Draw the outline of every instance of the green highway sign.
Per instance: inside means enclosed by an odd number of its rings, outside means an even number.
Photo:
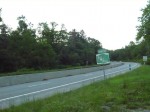
[[[101,64],[102,65],[111,63],[110,62],[109,53],[107,53],[105,49],[99,49],[98,52],[98,54],[96,54],[96,60],[97,64]]]
[[[104,49],[99,49],[98,52],[98,54],[105,53],[106,53],[106,50]]]
[[[96,60],[97,64],[109,64],[110,62],[109,53],[100,53],[102,54],[97,54],[96,56]]]

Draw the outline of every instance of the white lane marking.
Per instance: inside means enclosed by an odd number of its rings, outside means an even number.
[[[66,84],[54,87],[41,90],[29,93],[20,95],[7,98],[1,99],[0,102],[12,99],[20,97],[29,95],[38,93],[50,90],[55,89],[62,87],[64,87],[70,85],[76,84],[82,82],[94,79],[101,77],[104,77],[102,76],[98,76],[96,77],[90,78],[82,80],[79,81]]]
[[[124,71],[129,70],[129,67],[126,68],[115,72],[108,73],[105,75],[108,75],[120,72]],[[139,65],[137,64],[132,67],[130,68],[134,68]]]
[[[105,74],[108,75],[120,72],[125,71],[130,69],[128,68],[127,68],[117,71]]]
[[[53,82],[46,82],[48,83],[44,83],[32,85],[28,86],[28,87],[32,87],[44,85],[51,83]]]
[[[82,82],[83,82],[94,79],[99,78],[104,76],[103,75],[95,77],[82,80],[70,83],[58,86],[54,87],[41,90],[37,91],[24,94],[15,96],[2,99],[0,99],[0,103],[1,102],[12,99],[17,98],[24,96],[26,96],[38,93],[51,90],[63,87],[70,85],[76,84]],[[128,68],[114,72],[109,73],[105,74],[108,75],[112,74],[126,70],[129,70],[129,68]],[[136,65],[131,68],[135,68],[138,64],[136,64]]]

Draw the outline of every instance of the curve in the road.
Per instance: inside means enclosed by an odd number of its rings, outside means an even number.
[[[61,88],[63,93],[66,88],[68,89],[68,90],[76,88],[83,86],[83,83],[88,84],[92,82],[90,81],[96,80],[100,80],[104,79],[104,76],[103,71],[96,71],[98,72],[94,72],[82,75],[73,76],[67,77],[51,80],[47,82],[34,83],[28,84],[22,84],[26,86],[24,87],[32,88],[31,91],[29,91],[31,89],[27,89],[28,91],[25,91],[25,93],[19,94],[13,95],[15,94],[9,94],[6,97],[5,95],[7,95],[7,92],[4,96],[2,96],[0,94],[0,106],[1,108],[5,108],[10,106],[10,103],[13,99],[13,104],[16,105],[21,104],[19,103],[25,102],[21,100],[22,98],[27,97],[31,100],[35,99],[36,97],[33,96],[37,96],[37,98],[42,98],[46,96],[50,95],[51,92],[49,91],[53,91],[52,94],[55,93],[60,89],[61,91]],[[113,68],[106,70],[105,71],[105,75],[109,77],[111,77],[118,74],[131,70],[129,68],[129,64],[133,65],[132,66],[132,69],[136,68],[141,65],[134,63],[126,63],[126,64],[119,67]],[[0,92],[3,92],[4,94],[4,91],[8,92],[7,87],[5,87],[0,89]],[[48,87],[50,83],[51,86],[53,81],[59,81],[55,83],[53,87]],[[45,95],[42,93],[47,93],[47,95],[43,96]],[[22,89],[20,85],[20,87],[20,92]],[[14,86],[12,86],[12,88],[16,86],[18,86],[16,85]],[[35,89],[35,90],[33,89],[34,87]],[[8,89],[10,88],[9,86]],[[60,90],[59,92],[61,92]],[[48,88],[45,88],[46,87]],[[40,89],[37,89],[38,88]],[[43,88],[45,89],[42,89]]]

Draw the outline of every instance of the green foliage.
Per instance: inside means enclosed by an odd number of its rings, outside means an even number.
[[[138,60],[142,60],[139,62],[143,63],[142,58],[143,60],[143,56],[148,56],[148,57],[150,56],[149,52],[148,48],[149,49],[147,45],[147,41],[143,40],[141,43],[137,44],[132,44],[132,45],[130,44],[124,48],[113,51],[109,51],[110,53],[110,59],[116,61],[134,61],[138,62]]]
[[[148,65],[150,65],[150,59],[149,57],[146,63]]]
[[[30,69],[49,69],[53,68],[62,67],[64,68],[68,66],[72,66],[86,65],[88,60],[88,64],[93,64],[95,63],[95,59],[96,51],[100,48],[102,47],[100,42],[98,40],[91,38],[87,38],[83,30],[79,31],[78,33],[75,29],[69,32],[68,33],[64,25],[62,25],[60,30],[55,30],[58,25],[58,24],[54,22],[52,22],[49,24],[43,22],[38,25],[40,26],[36,29],[33,29],[33,24],[29,23],[28,22],[24,16],[21,16],[17,18],[18,22],[18,26],[17,29],[13,30],[9,30],[9,29],[3,22],[0,26],[0,72],[9,72],[16,71],[23,68]],[[0,23],[2,21],[2,17],[1,19]]]
[[[139,17],[139,21],[141,22],[141,25],[137,26],[138,34],[137,33],[137,38],[136,39],[138,40],[142,38],[147,39],[149,38],[150,32],[149,33],[150,29],[150,2],[149,0],[147,6],[143,9],[141,10],[143,13],[141,17]]]
[[[139,20],[141,24],[138,26],[137,27],[138,32],[137,35],[136,39],[138,40],[143,39],[143,40],[145,44],[146,49],[146,53],[149,57],[150,55],[150,0],[148,0],[147,4],[145,8],[141,10],[143,13],[141,17],[140,16]]]
[[[140,46],[141,45],[137,45],[133,42],[130,42],[130,44],[124,48],[113,51],[110,51],[110,58],[111,60],[122,61],[120,60],[125,61],[135,60],[138,59],[142,57],[143,53],[139,53],[141,49]]]

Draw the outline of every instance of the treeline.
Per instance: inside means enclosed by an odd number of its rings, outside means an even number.
[[[139,17],[139,22],[141,23],[138,27],[137,25],[137,29],[138,33],[137,31],[136,41],[137,41],[136,43],[132,42],[130,42],[130,44],[124,48],[113,51],[110,51],[111,55],[111,59],[114,60],[118,60],[116,61],[123,60],[127,61],[132,60],[140,60],[142,61],[143,56],[148,56],[149,60],[148,58],[147,64],[150,64],[150,57],[149,59],[150,55],[150,0],[148,0],[147,4],[145,8],[141,10],[143,13],[141,17]]]
[[[125,48],[120,49],[113,51],[108,51],[110,52],[111,60],[118,61],[136,61],[141,62],[144,55],[145,56],[150,56],[149,50],[148,46],[150,45],[147,45],[147,41],[144,40],[139,43],[135,43],[131,41],[129,44],[130,45],[125,46]]]
[[[61,30],[57,30],[57,23],[53,22],[49,23],[48,25],[45,21],[44,23],[40,23],[37,29],[34,29],[32,24],[27,22],[26,18],[23,16],[20,17],[18,17],[18,25],[17,29],[13,30],[8,27],[3,21],[1,17],[0,18],[0,72],[9,72],[24,68],[41,69],[62,68],[69,65],[70,66],[76,66],[90,64],[95,64],[95,53],[96,55],[98,49],[102,47],[101,43],[97,40],[93,38],[87,37],[83,30],[79,32],[77,32],[74,28],[73,30],[68,32],[63,24],[60,29]]]

